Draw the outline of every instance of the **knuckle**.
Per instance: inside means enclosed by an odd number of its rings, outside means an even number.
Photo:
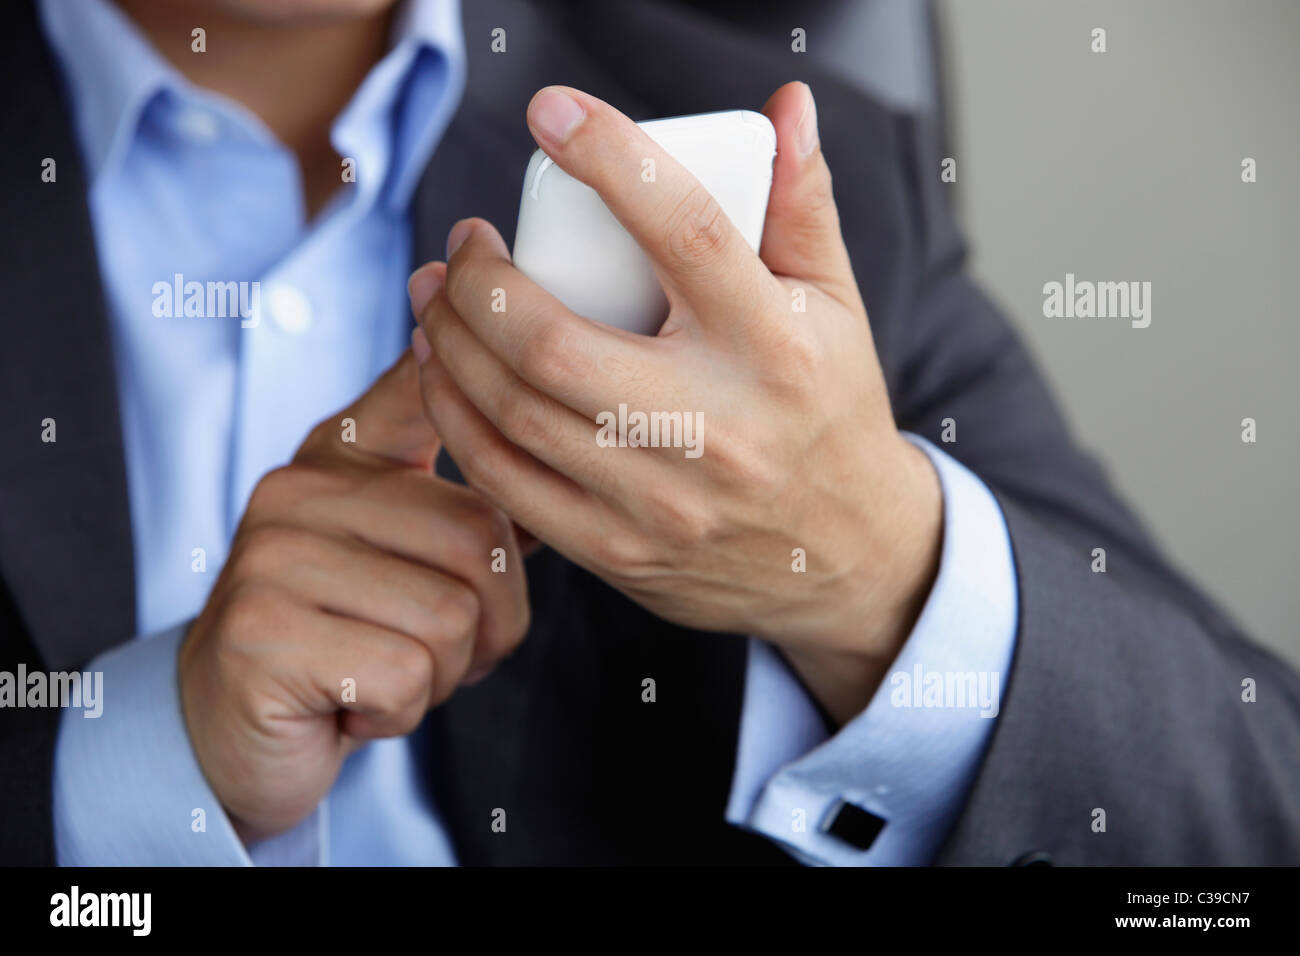
[[[714,526],[711,510],[691,496],[683,496],[655,491],[648,496],[644,514],[653,527],[656,539],[677,550],[688,550],[699,546],[710,539]]]
[[[670,256],[681,269],[690,271],[708,267],[718,260],[725,251],[729,234],[729,222],[720,205],[702,185],[696,184],[670,215],[665,246]]]
[[[296,617],[292,603],[272,588],[263,585],[246,583],[233,588],[221,617],[220,638],[219,644],[225,652],[239,654],[263,644],[263,635],[287,632],[294,627]]]
[[[547,441],[552,433],[551,414],[543,400],[535,393],[524,387],[507,388],[501,398],[499,409],[501,431],[525,447]]]
[[[491,288],[495,285],[501,285],[492,281],[492,264],[481,259],[463,258],[448,268],[445,288],[448,301],[456,310],[476,310],[490,305]]]
[[[428,413],[436,415],[439,410],[445,407],[458,407],[466,402],[455,382],[438,359],[427,363],[421,369],[421,380],[425,408]],[[436,356],[441,356],[439,345],[435,340],[436,335],[430,337],[431,346]]]
[[[386,693],[381,695],[383,704],[390,713],[399,714],[413,709],[418,713],[421,705],[427,698],[436,676],[436,666],[430,652],[413,641],[401,640],[390,642],[385,650],[379,652],[380,658],[379,662],[384,674]]]
[[[525,589],[509,606],[503,613],[496,615],[491,632],[487,635],[486,646],[482,648],[484,662],[495,664],[511,654],[523,641],[531,628],[531,608]]]
[[[287,465],[275,469],[265,475],[255,486],[245,511],[255,513],[277,509],[283,503],[293,500],[293,492],[297,484],[297,466]]]
[[[342,433],[341,426],[344,419],[356,413],[355,408],[351,408],[315,424],[299,447],[291,464],[285,467],[294,469],[305,463],[318,463],[331,460],[347,452],[347,446],[339,439]]]
[[[334,423],[332,419],[326,419],[313,425],[301,445],[301,452],[305,453],[325,447],[327,443],[327,431],[332,429]]]
[[[245,531],[232,565],[241,576],[254,579],[263,579],[272,577],[303,555],[302,542],[307,533],[279,525],[259,525]]]
[[[435,600],[432,612],[442,635],[448,639],[458,641],[473,638],[477,631],[481,610],[480,602],[474,590],[462,585],[456,585],[445,589]]]
[[[568,335],[561,323],[538,316],[530,323],[532,327],[523,345],[519,359],[521,376],[527,381],[544,390],[551,390],[560,386],[572,379],[574,375],[571,359],[572,353],[568,343]]]
[[[782,490],[773,463],[762,447],[748,435],[734,431],[719,433],[715,428],[715,435],[710,444],[709,465],[718,482],[723,486],[754,499],[767,501],[775,499]]]
[[[444,367],[463,351],[465,342],[472,335],[466,322],[450,301],[449,293],[445,294],[440,292],[428,308],[431,319],[427,324],[426,331],[433,353],[438,363]],[[450,375],[443,375],[451,382]]]
[[[301,462],[297,462],[276,468],[265,475],[254,488],[245,512],[257,513],[281,511],[304,498],[325,493],[335,485],[336,477],[325,468]]]
[[[825,356],[823,343],[819,336],[804,327],[793,326],[791,333],[783,344],[783,351],[787,364],[805,373],[814,374],[818,372],[823,364]]]
[[[487,560],[492,549],[508,540],[509,530],[509,520],[499,510],[477,495],[468,496],[457,506],[454,524],[456,532],[449,542],[452,546],[451,560],[462,570],[476,567]]]
[[[768,382],[784,397],[790,399],[815,393],[825,362],[825,346],[815,333],[799,325],[790,325],[785,331],[773,351],[773,359],[769,366]]]
[[[449,341],[452,331],[453,322],[448,319],[448,315],[439,304],[444,294],[440,292],[426,308],[426,321],[422,327],[425,333],[433,353],[440,364],[451,350],[449,346]]]
[[[531,604],[525,591],[522,595],[520,600],[514,604],[515,612],[508,633],[509,637],[508,648],[512,649],[520,644],[530,631],[532,623],[532,613]]]
[[[512,532],[511,522],[503,512],[488,502],[480,498],[476,498],[471,510],[472,529],[478,540],[489,552],[492,548],[504,545],[509,539]]]
[[[792,239],[798,247],[825,241],[829,222],[838,226],[838,215],[829,168],[823,163],[820,171],[812,174],[797,191],[786,193],[775,199],[774,212],[779,208],[788,241]]]
[[[829,214],[836,213],[836,205],[834,197],[832,174],[828,166],[823,163],[820,172],[816,175],[804,200],[805,207],[812,215],[808,218],[817,219],[824,219]]]
[[[495,439],[478,442],[477,447],[468,448],[465,453],[454,458],[462,476],[468,485],[491,495],[499,489],[501,475],[508,473],[510,462],[508,453]]]
[[[649,554],[637,535],[627,533],[615,533],[601,536],[591,543],[591,552],[598,565],[619,576],[633,576],[648,564]]]

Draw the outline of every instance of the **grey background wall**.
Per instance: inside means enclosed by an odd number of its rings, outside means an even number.
[[[973,249],[973,270],[1017,323],[1054,386],[1080,441],[1098,455],[1166,551],[1257,638],[1300,664],[1300,434],[1300,318],[1296,286],[1300,271],[1300,4],[1290,0],[1055,0],[950,0],[940,3],[958,203]],[[1119,320],[1044,319],[1042,285],[1071,272],[1081,279],[1151,281],[1152,325],[1138,330]],[[1089,52],[1092,28],[1107,29],[1107,53]],[[1258,421],[1258,443],[1242,444],[1241,419]],[[1257,183],[1241,182],[1242,158],[1257,160]]]
[[[954,199],[972,246],[972,270],[1018,326],[1063,405],[1077,439],[1097,456],[1169,556],[1255,637],[1300,665],[1300,428],[1300,315],[1295,288],[1300,266],[1300,0],[689,0],[729,19],[734,26],[787,51],[793,25],[806,29],[807,52],[896,109],[920,113],[935,111],[932,24],[938,22],[951,154],[958,163]],[[1139,330],[1122,320],[1044,318],[1042,286],[1068,274],[1087,280],[1152,282],[1152,324]],[[1256,419],[1257,443],[1242,444],[1241,421]],[[1107,53],[1092,53],[1092,29],[1106,29]],[[1257,182],[1242,183],[1241,161],[1256,159]]]

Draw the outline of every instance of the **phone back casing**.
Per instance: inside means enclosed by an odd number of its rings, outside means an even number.
[[[513,254],[515,266],[578,314],[640,334],[655,335],[667,315],[668,305],[649,260],[593,189],[571,177],[537,149],[526,170]],[[637,125],[702,183],[755,252],[761,241],[776,149],[775,131],[766,116],[750,111],[732,111],[643,122]],[[642,167],[628,169],[630,187],[653,189]]]

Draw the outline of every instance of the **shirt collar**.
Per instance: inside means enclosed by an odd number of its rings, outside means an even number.
[[[405,208],[431,151],[459,101],[464,88],[465,58],[458,0],[406,0],[394,16],[389,52],[372,70],[333,125],[331,134],[334,147],[343,155],[356,158],[361,195],[374,199],[385,181],[390,182],[387,198],[393,209]],[[40,0],[40,12],[47,37],[61,64],[72,95],[74,114],[92,187],[120,161],[137,132],[144,109],[163,90],[196,100],[224,99],[193,85],[157,52],[130,19],[108,0]],[[366,170],[380,170],[384,175],[367,177]]]
[[[72,3],[65,0],[40,0],[40,12],[46,35],[60,63],[71,94],[78,134],[85,156],[88,181],[93,184],[127,146],[145,106],[158,91],[184,81],[114,4],[100,0]]]
[[[405,209],[437,140],[456,109],[464,89],[466,69],[459,3],[454,0],[413,0],[400,8],[394,18],[390,50],[367,76],[348,105],[336,119],[331,131],[332,144],[340,155],[357,159],[358,183],[362,197],[374,197],[387,183],[385,200],[393,211]],[[382,175],[366,177],[366,169],[380,171]]]

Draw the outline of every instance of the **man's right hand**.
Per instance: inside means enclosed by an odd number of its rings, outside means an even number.
[[[415,729],[428,709],[446,700],[460,683],[476,680],[514,649],[528,629],[529,609],[520,545],[511,522],[476,493],[432,474],[440,440],[422,410],[415,361],[409,349],[352,407],[315,427],[290,464],[264,476],[250,499],[223,570],[179,653],[180,690],[188,732],[204,774],[246,844],[285,831],[304,819],[332,787],[345,756],[369,739],[404,735]],[[493,573],[493,550],[503,548],[506,573]],[[354,420],[355,442],[344,441],[346,418]]]

